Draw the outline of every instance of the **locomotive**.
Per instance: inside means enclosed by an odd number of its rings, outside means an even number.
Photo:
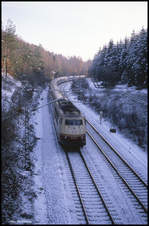
[[[68,76],[70,77],[62,77],[52,80],[51,84],[52,96],[55,101],[55,102],[52,103],[52,107],[54,119],[54,123],[58,140],[58,142],[65,146],[82,146],[86,144],[86,127],[85,118],[81,113],[79,109],[71,102],[70,102],[68,98],[64,97],[62,93],[60,91],[58,86],[62,83],[73,79],[72,76]]]

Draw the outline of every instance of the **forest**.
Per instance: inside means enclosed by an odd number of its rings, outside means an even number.
[[[85,62],[79,57],[73,56],[68,58],[60,54],[56,54],[48,51],[43,48],[41,44],[37,45],[27,43],[15,34],[16,32],[16,27],[13,22],[9,19],[5,28],[2,29],[2,54],[1,61],[3,72],[8,73],[15,78],[21,79],[22,76],[26,76],[26,78],[32,79],[44,78],[51,79],[55,77],[66,75],[87,74],[89,65],[92,64],[90,60]]]
[[[43,48],[41,44],[37,45],[27,43],[16,35],[16,27],[13,22],[9,19],[7,22],[6,28],[2,30],[2,54],[1,61],[3,72],[10,74],[16,78],[20,79],[26,76],[32,82],[38,79],[40,83],[45,79],[51,80],[54,77],[80,74],[84,74],[88,75],[92,78],[94,82],[101,82],[106,87],[112,87],[118,84],[128,84],[128,86],[135,86],[139,89],[143,88],[147,88],[147,70],[148,66],[147,57],[147,31],[143,27],[140,32],[136,33],[133,31],[130,38],[126,37],[123,41],[121,40],[115,44],[112,40],[95,54],[94,59],[85,62],[79,57],[73,56],[68,58],[60,54],[56,54],[48,51]]]
[[[143,27],[140,32],[136,33],[133,31],[130,38],[125,38],[124,41],[117,42],[117,44],[114,44],[113,39],[109,41],[108,45],[106,45],[101,49],[98,52],[95,56],[91,65],[89,68],[89,73],[90,77],[92,77],[95,82],[100,82],[106,87],[112,87],[118,84],[128,84],[128,86],[136,86],[138,89],[147,88],[147,71],[148,67],[147,58],[147,31]]]

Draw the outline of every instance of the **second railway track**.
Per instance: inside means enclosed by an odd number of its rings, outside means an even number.
[[[148,212],[147,207],[147,188],[148,188],[147,184],[129,165],[119,154],[99,133],[93,125],[87,120],[88,128],[88,129],[87,133],[92,140],[96,145],[100,151],[107,161],[115,171],[122,180],[131,193],[135,198],[139,204],[141,209],[143,209],[143,210],[145,214]]]

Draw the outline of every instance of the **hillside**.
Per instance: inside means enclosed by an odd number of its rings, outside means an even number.
[[[2,143],[1,155],[2,163],[1,181],[2,191],[1,204],[2,202],[2,219],[3,223],[8,223],[12,218],[15,219],[25,216],[28,219],[30,219],[32,208],[33,199],[35,198],[35,194],[32,187],[33,183],[32,175],[34,166],[31,160],[32,153],[33,149],[36,144],[37,139],[34,132],[34,126],[32,122],[32,117],[34,113],[32,110],[38,105],[38,99],[42,89],[39,85],[36,89],[32,86],[30,82],[24,81],[18,81],[11,76],[2,74],[2,128],[1,126],[2,135],[1,139]]]

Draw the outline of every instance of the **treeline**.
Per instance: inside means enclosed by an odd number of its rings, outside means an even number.
[[[7,23],[6,28],[2,30],[2,56],[1,60],[2,66],[3,71],[12,75],[17,78],[25,74],[25,75],[42,74],[43,76],[47,76],[51,79],[54,76],[68,75],[81,74],[87,74],[89,65],[91,64],[91,61],[84,62],[81,58],[73,56],[74,57],[67,58],[60,54],[55,54],[52,52],[46,51],[40,44],[39,46],[32,44],[30,44],[24,41],[15,34],[16,28],[12,21],[8,19]]]
[[[128,84],[128,86],[135,86],[139,88],[147,88],[147,71],[148,67],[147,58],[147,31],[143,27],[140,32],[136,34],[134,30],[132,33],[130,39],[127,38],[123,41],[117,42],[117,44],[114,44],[113,40],[110,40],[107,46],[106,45],[101,49],[97,53],[94,58],[92,64],[89,69],[89,75],[93,78],[95,82],[101,81],[104,86],[113,86],[119,83],[124,84]]]

